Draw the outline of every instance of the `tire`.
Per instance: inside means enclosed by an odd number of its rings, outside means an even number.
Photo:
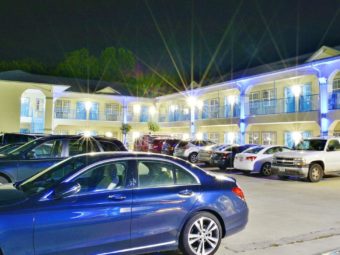
[[[219,166],[219,169],[223,171],[227,170],[226,169],[226,167],[224,166]]]
[[[204,254],[209,255],[215,254],[219,247],[221,242],[222,234],[223,234],[221,225],[219,221],[213,214],[206,212],[198,212],[192,216],[186,224],[180,236],[180,248],[183,254],[194,255],[199,255],[203,254],[203,248],[204,250]]]
[[[194,152],[193,152],[189,155],[188,159],[190,163],[197,163],[198,161],[198,153]]]
[[[271,164],[272,163],[267,162],[263,164],[261,168],[261,175],[266,176],[270,176],[272,175]]]
[[[0,175],[0,185],[5,184],[7,184],[11,182],[10,179],[3,175]]]
[[[309,182],[319,182],[323,177],[323,169],[321,165],[317,163],[313,163],[309,168],[308,176],[307,178]]]
[[[251,175],[251,171],[240,171],[243,175],[250,176]]]

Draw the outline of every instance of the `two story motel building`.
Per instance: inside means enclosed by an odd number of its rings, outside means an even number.
[[[64,134],[87,134],[112,136],[122,139],[121,125],[128,122],[132,127],[126,139],[131,147],[134,138],[149,133],[147,122],[152,121],[158,122],[160,129],[159,134],[169,134],[181,138],[207,138],[219,143],[285,144],[289,146],[302,137],[325,135],[340,135],[340,53],[339,49],[322,46],[318,51],[296,64],[298,59],[271,64],[247,70],[237,77],[203,87],[155,98],[134,97],[120,84],[30,74],[22,71],[9,71],[0,73],[0,132],[20,132]]]

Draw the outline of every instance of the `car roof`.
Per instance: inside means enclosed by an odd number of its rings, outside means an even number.
[[[52,135],[48,136],[44,136],[37,139],[37,140],[42,141],[47,141],[57,139],[93,139],[101,141],[117,141],[121,142],[119,140],[115,138],[111,138],[99,136],[94,136],[86,137],[82,135]]]

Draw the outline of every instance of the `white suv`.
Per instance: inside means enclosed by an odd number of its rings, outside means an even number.
[[[276,173],[281,178],[286,178],[289,176],[296,176],[306,178],[311,182],[317,182],[321,180],[324,174],[335,174],[340,173],[340,138],[313,138],[303,139],[300,143],[296,145],[293,151],[287,152],[276,153],[273,158],[272,169],[273,173]]]
[[[188,141],[180,141],[175,148],[174,152],[174,156],[182,158],[187,160],[192,163],[197,163],[198,161],[198,154],[199,150],[204,148],[216,144],[208,140],[190,140]]]

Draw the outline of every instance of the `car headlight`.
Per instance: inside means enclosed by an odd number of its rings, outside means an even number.
[[[306,165],[306,160],[302,158],[298,158],[294,159],[294,165],[299,166],[301,167]]]

